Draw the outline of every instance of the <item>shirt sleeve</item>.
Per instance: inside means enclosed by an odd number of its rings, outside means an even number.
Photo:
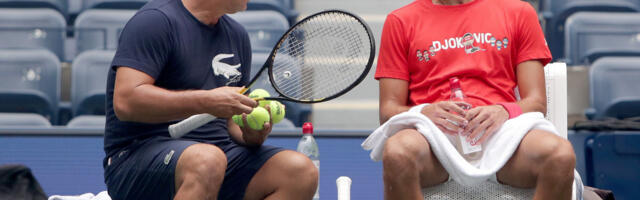
[[[527,3],[523,3],[524,5],[521,10],[517,23],[517,34],[516,38],[517,46],[517,64],[531,60],[539,60],[544,66],[549,63],[552,59],[551,55],[535,10]]]
[[[170,25],[167,17],[159,11],[155,10],[147,10],[136,14],[125,26],[120,37],[117,51],[111,65],[114,69],[120,66],[126,66],[143,72],[155,79],[157,79],[161,71],[167,64],[170,52],[172,42]]]
[[[407,58],[408,44],[407,39],[404,33],[404,28],[400,20],[394,15],[390,13],[385,21],[383,28],[378,59],[377,67],[375,75],[375,79],[386,78],[392,78],[405,80],[409,81],[410,78]]]

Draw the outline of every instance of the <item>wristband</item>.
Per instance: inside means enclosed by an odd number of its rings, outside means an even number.
[[[515,118],[516,117],[522,114],[522,110],[520,106],[516,103],[513,103],[501,102],[496,104],[499,105],[503,106],[508,113],[509,115],[509,119]]]

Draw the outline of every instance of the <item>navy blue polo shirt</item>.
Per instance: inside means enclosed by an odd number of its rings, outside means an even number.
[[[135,140],[140,140],[153,136],[163,135],[168,136],[167,126],[175,122],[154,124],[120,121],[114,113],[113,104],[114,85],[116,70],[121,66],[133,68],[147,74],[155,79],[154,85],[170,90],[192,90],[202,89],[206,90],[224,86],[242,86],[248,82],[251,63],[251,49],[248,35],[242,26],[226,15],[221,17],[216,25],[212,26],[201,23],[186,9],[180,0],[153,0],[140,9],[126,25],[121,34],[117,51],[111,65],[108,76],[107,88],[106,111],[105,150],[108,156],[112,155],[116,150],[129,144]],[[189,133],[185,138],[215,140],[229,140],[225,119],[218,119]]]

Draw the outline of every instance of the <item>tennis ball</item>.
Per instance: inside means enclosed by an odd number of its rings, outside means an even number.
[[[248,96],[248,97],[254,99],[259,98],[263,98],[270,97],[270,96],[269,92],[263,89],[254,89]],[[269,105],[270,101],[264,100],[258,102],[260,107],[264,107],[263,108],[267,105]]]
[[[244,126],[242,118],[242,115],[234,115],[233,117],[232,115],[232,120],[238,125],[241,127],[245,127]]]
[[[269,112],[264,108],[262,107],[255,107],[252,112],[246,117],[247,121],[249,127],[255,130],[262,130],[265,123],[269,122],[270,120]]]
[[[271,116],[271,119],[273,124],[279,123],[285,116],[285,109],[284,105],[277,101],[271,101],[271,103],[269,104]]]

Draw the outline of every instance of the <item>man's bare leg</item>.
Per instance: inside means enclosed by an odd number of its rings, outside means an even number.
[[[288,200],[311,200],[317,188],[318,180],[318,171],[309,158],[297,152],[286,150],[276,154],[267,161],[260,169],[252,179],[247,187],[244,199],[251,200],[257,199]]]
[[[432,152],[426,138],[415,129],[405,129],[400,131],[387,140],[383,153],[383,172],[385,199],[394,200],[398,199],[407,200],[420,200],[424,199],[421,188],[433,186],[445,182],[448,178],[448,174]]]
[[[213,145],[207,144],[195,144],[186,148],[180,156],[176,169],[175,175],[176,193],[174,199],[179,200],[201,199],[214,200],[216,199],[221,185],[224,178],[227,165],[226,155],[224,153],[221,149]]]
[[[523,139],[513,156],[497,174],[497,179],[502,183],[516,187],[527,188],[536,187],[534,199],[540,200],[545,199],[570,199],[572,191],[572,183],[574,179],[575,155],[570,142],[552,133],[539,130],[531,130]]]

